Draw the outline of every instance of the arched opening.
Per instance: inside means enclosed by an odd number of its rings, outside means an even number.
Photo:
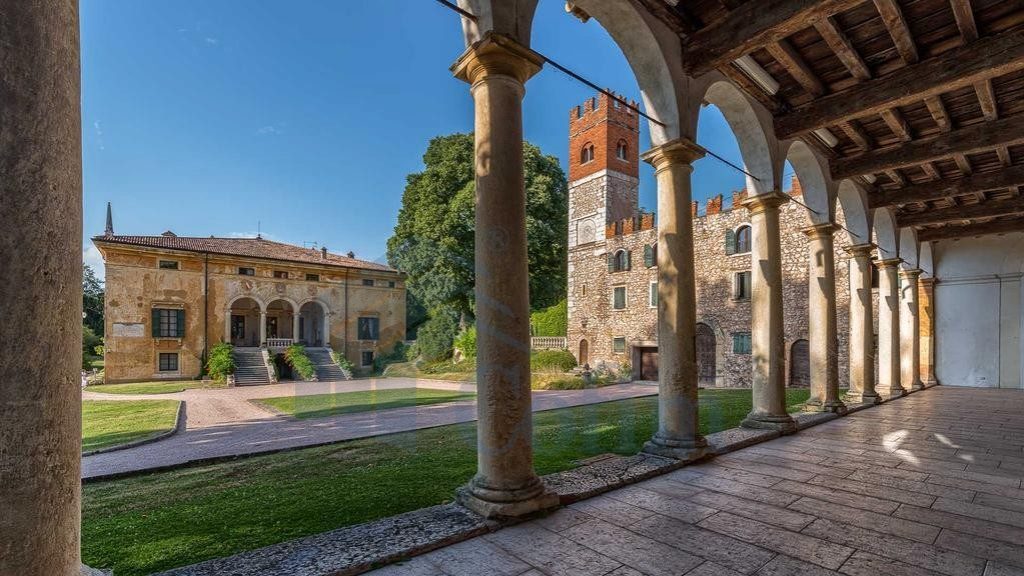
[[[624,140],[620,140],[616,146],[616,157],[621,161],[629,162],[628,149],[628,144]]]
[[[807,388],[810,384],[810,366],[809,341],[805,339],[799,339],[792,344],[790,352],[789,373],[789,387],[794,388]]]
[[[228,323],[226,337],[226,341],[237,347],[253,347],[260,346],[260,329],[259,325],[261,312],[261,306],[255,299],[248,297],[241,297],[230,303],[228,309]]]
[[[594,156],[595,152],[594,145],[587,143],[582,149],[580,155],[580,163],[585,164],[590,162],[594,160]]]
[[[589,361],[589,343],[586,339],[582,339],[579,343],[578,350],[578,364],[582,366],[588,365]]]
[[[749,253],[751,250],[751,227],[748,225],[742,225],[735,230],[735,253],[740,254]]]
[[[696,326],[696,354],[698,378],[699,385],[705,387],[714,386],[716,382],[717,372],[717,340],[713,329],[705,323],[698,323]]]
[[[266,312],[266,330],[267,346],[272,347],[287,346],[293,342],[295,337],[295,330],[296,310],[292,303],[283,299],[277,299],[268,304]]]
[[[298,336],[298,341],[307,346],[316,347],[328,346],[329,338],[327,334],[327,310],[320,302],[312,300],[304,303],[299,309]]]

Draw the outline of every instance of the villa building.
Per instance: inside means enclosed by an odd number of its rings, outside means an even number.
[[[266,348],[281,349],[298,342],[312,349],[332,349],[344,355],[358,370],[368,371],[376,355],[389,351],[405,337],[406,298],[403,274],[387,266],[334,253],[256,238],[180,237],[169,231],[157,236],[114,235],[109,213],[106,234],[92,238],[105,260],[106,278],[105,321],[105,378],[107,382],[194,378],[200,376],[209,348],[220,342],[230,342],[238,350]]]

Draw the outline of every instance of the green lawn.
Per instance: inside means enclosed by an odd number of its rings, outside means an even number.
[[[160,394],[181,392],[187,389],[206,388],[226,388],[226,381],[216,381],[188,380],[186,381],[159,381],[135,383],[113,384],[108,384],[86,387],[85,390],[99,393],[132,395],[141,394]]]
[[[82,404],[83,430],[83,452],[114,446],[160,434],[174,428],[179,401],[173,400],[107,401],[85,400]]]
[[[92,567],[113,568],[117,576],[139,576],[449,501],[455,489],[473,476],[476,466],[476,423],[466,423],[288,452],[92,484],[83,485],[83,561]],[[535,466],[541,475],[572,468],[577,460],[604,453],[635,454],[656,428],[657,397],[647,397],[537,413],[534,417]],[[708,433],[736,426],[750,408],[750,390],[701,390],[701,433]],[[795,409],[808,397],[808,390],[789,390],[786,401]]]
[[[475,393],[419,388],[404,388],[402,389],[388,389],[315,395],[278,397],[253,400],[254,403],[265,405],[273,410],[299,418],[317,418],[342,414],[440,403],[473,398]]]

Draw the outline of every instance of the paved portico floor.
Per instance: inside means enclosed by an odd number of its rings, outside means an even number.
[[[406,378],[382,378],[349,381],[285,383],[262,386],[207,390],[193,389],[173,394],[145,395],[119,395],[84,392],[83,399],[125,400],[144,399],[170,399],[185,400],[187,408],[187,427],[185,431],[158,442],[132,448],[88,456],[82,459],[82,479],[90,479],[176,466],[207,459],[256,454],[472,421],[476,419],[476,399],[348,414],[307,420],[299,420],[270,412],[249,401],[261,398],[414,387],[475,392],[475,384]],[[658,388],[649,384],[629,383],[584,390],[534,391],[533,411],[578,406],[657,394]]]
[[[377,576],[474,575],[682,575],[701,576],[747,574],[770,575],[999,575],[1024,574],[1024,393],[1020,391],[937,387],[834,421],[577,503],[549,516],[454,545],[371,573]]]

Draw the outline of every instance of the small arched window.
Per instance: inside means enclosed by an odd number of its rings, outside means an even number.
[[[619,160],[626,161],[628,162],[628,144],[624,141],[619,141],[616,147],[616,155]]]
[[[751,229],[749,225],[742,225],[736,229],[727,231],[726,240],[726,249],[727,255],[749,253],[751,250]]]
[[[585,164],[594,160],[594,148],[593,144],[588,143],[582,148],[581,153],[580,160],[581,164]]]
[[[657,243],[653,244],[644,246],[644,263],[646,267],[651,268],[657,264]]]
[[[609,254],[608,263],[609,272],[618,272],[630,270],[630,255],[628,251],[624,250],[620,250],[610,255]]]

